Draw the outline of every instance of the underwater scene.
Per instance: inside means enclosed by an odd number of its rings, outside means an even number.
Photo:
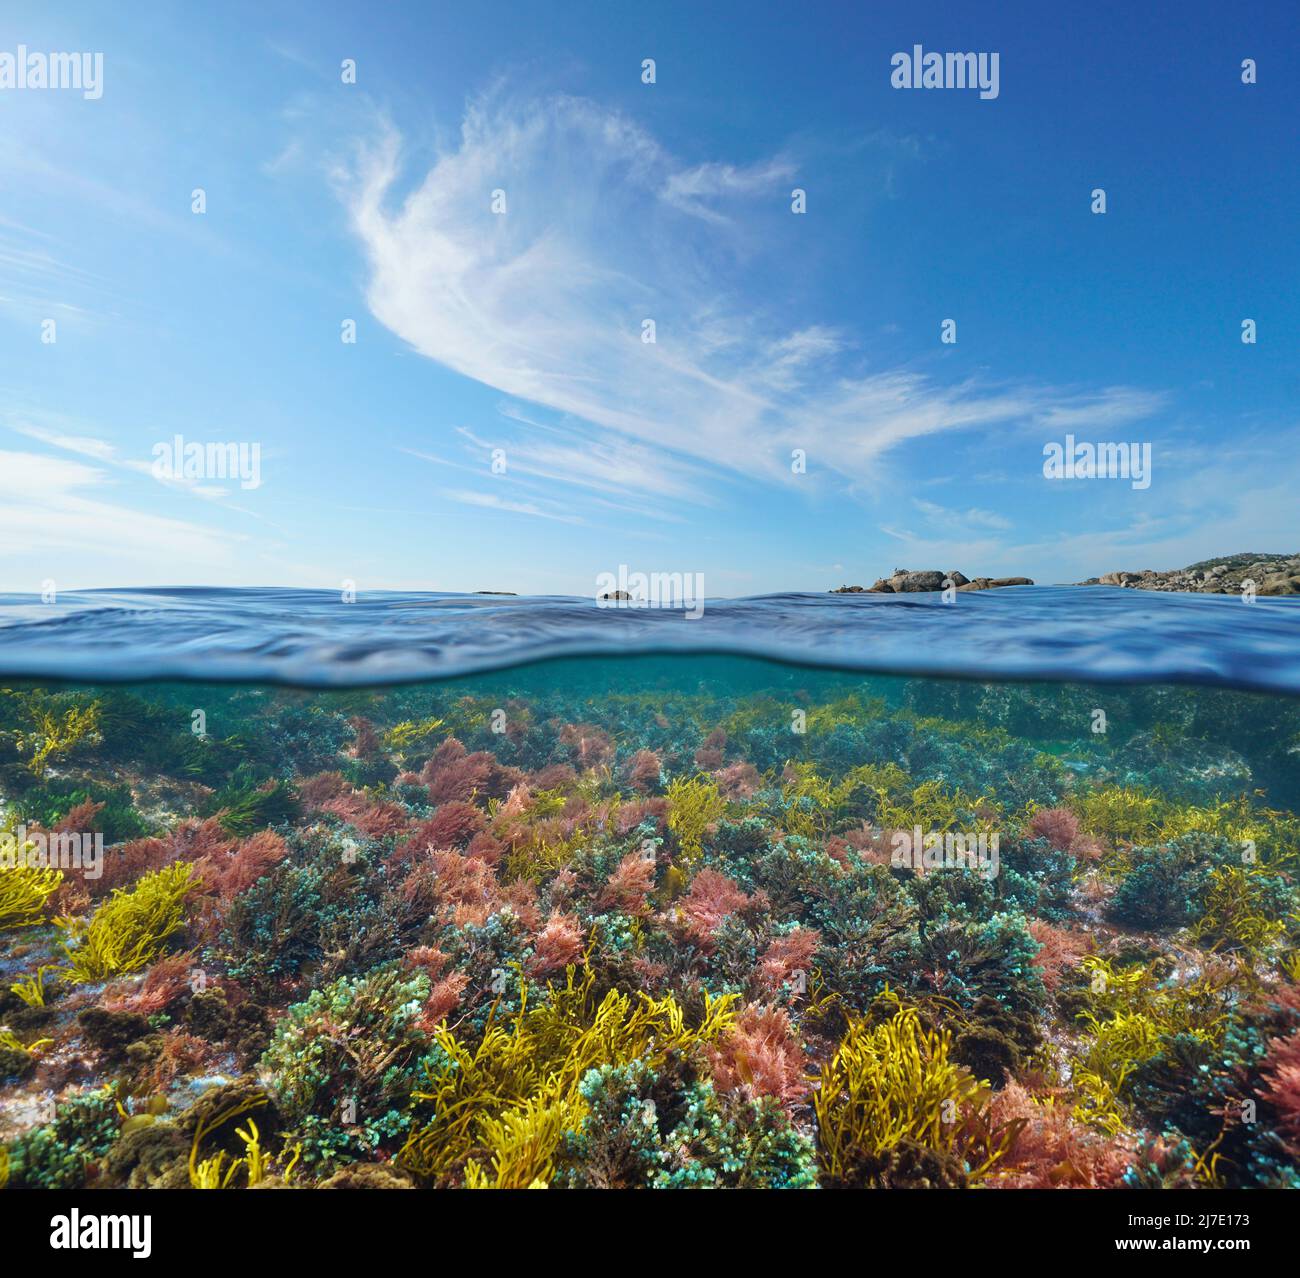
[[[390,686],[292,688],[260,682],[82,682],[10,677],[0,691],[0,1174],[9,1189],[327,1187],[414,1188],[1297,1188],[1300,1169],[1300,700],[1216,683],[960,679],[795,665],[730,653],[575,656]]]

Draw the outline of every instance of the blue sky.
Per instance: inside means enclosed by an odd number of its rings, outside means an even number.
[[[1293,6],[1041,4],[500,4],[6,5],[0,50],[102,51],[104,94],[0,89],[0,588],[265,584],[589,594],[604,570],[701,572],[712,596],[866,583],[898,566],[1065,581],[1117,568],[1172,567],[1223,552],[1297,550],[1300,363],[1297,359],[1300,76]],[[925,50],[998,52],[1001,92],[892,89],[890,57],[919,43]],[[1151,443],[1152,484],[1044,479],[1044,444],[1078,439]],[[262,484],[157,479],[153,446],[174,438],[259,445]],[[1240,82],[1245,57],[1257,59],[1258,84]],[[1092,188],[1106,189],[1107,213],[1090,212]],[[1258,322],[1258,343],[1240,341],[1242,319]],[[957,321],[957,343],[940,343],[943,320]],[[807,191],[807,213],[791,213],[793,189]]]

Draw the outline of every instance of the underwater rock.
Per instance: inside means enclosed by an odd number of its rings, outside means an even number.
[[[176,1189],[189,1187],[188,1158],[190,1142],[174,1122],[157,1121],[127,1132],[114,1144],[104,1161],[103,1174],[107,1184],[135,1189]]]
[[[256,1122],[264,1139],[278,1132],[282,1124],[280,1113],[267,1091],[255,1076],[245,1075],[232,1081],[206,1090],[181,1116],[177,1125],[189,1145],[198,1133],[207,1141],[233,1155],[243,1156],[244,1144],[237,1136],[236,1130],[250,1114]]]
[[[229,1036],[234,1045],[236,1053],[241,1062],[248,1065],[259,1058],[269,1044],[271,1036],[271,1022],[266,1010],[257,1004],[250,1001],[240,1004],[234,1011],[231,1030]]]
[[[966,1168],[961,1158],[954,1154],[930,1148],[905,1137],[887,1157],[884,1165],[877,1174],[880,1185],[888,1189],[966,1189],[968,1182]]]
[[[155,1032],[127,1045],[125,1055],[131,1069],[138,1073],[146,1070],[160,1060],[164,1052],[166,1044],[166,1036],[161,1033]]]
[[[18,1046],[11,1047],[0,1043],[0,1078],[21,1079],[32,1073],[36,1065],[35,1056]]]
[[[0,1016],[5,1024],[13,1031],[30,1032],[37,1032],[54,1019],[54,1009],[45,1006],[29,1007],[20,1004],[17,1010],[11,1011],[0,1010]]]
[[[1020,1070],[1022,1062],[1021,1053],[1013,1041],[1004,1034],[988,1026],[976,1026],[961,1033],[954,1042],[953,1058],[971,1069],[976,1076],[1000,1088]]]
[[[185,1023],[193,1034],[215,1043],[224,1040],[232,1030],[232,1015],[224,989],[216,986],[195,992],[185,1012]]]
[[[1244,795],[1252,788],[1253,776],[1249,763],[1237,752],[1223,744],[1180,740],[1176,751],[1171,748],[1168,728],[1135,733],[1115,754],[1113,766],[1118,781],[1125,785],[1154,787],[1163,793],[1179,796],[1183,801],[1207,804],[1216,800]]]
[[[414,1180],[402,1169],[391,1164],[363,1163],[354,1163],[340,1170],[321,1182],[318,1188],[333,1189],[405,1190],[416,1188]]]
[[[929,1147],[910,1137],[903,1137],[895,1146],[884,1152],[873,1154],[859,1152],[839,1178],[823,1177],[823,1184],[829,1188],[852,1189],[882,1188],[891,1189],[964,1189],[968,1187],[968,1176],[961,1157],[951,1152]]]
[[[87,1040],[106,1055],[110,1060],[125,1058],[130,1045],[150,1035],[152,1029],[146,1016],[140,1013],[110,1011],[99,1008],[90,1008],[80,1013],[78,1019]]]

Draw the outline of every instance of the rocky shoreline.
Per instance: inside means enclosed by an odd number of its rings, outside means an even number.
[[[1161,572],[1148,569],[1138,572],[1113,572],[1075,584],[1120,586],[1126,588],[1173,592],[1239,594],[1244,590],[1246,581],[1254,581],[1256,594],[1266,596],[1300,594],[1300,554],[1286,555],[1237,554],[1200,562],[1183,569]]]
[[[1256,594],[1263,596],[1300,595],[1300,554],[1260,554],[1242,553],[1199,562],[1182,569],[1159,572],[1149,569],[1137,572],[1115,571],[1073,585],[1101,585],[1168,592],[1239,594],[1253,581]],[[829,592],[842,594],[938,592],[951,586],[960,592],[1035,584],[1028,577],[968,578],[960,572],[912,571],[900,568],[887,578],[880,578],[870,588],[854,585],[844,585]]]

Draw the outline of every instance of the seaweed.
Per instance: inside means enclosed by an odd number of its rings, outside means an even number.
[[[412,1119],[407,1112],[431,1040],[421,1027],[421,1011],[431,989],[422,973],[404,978],[396,968],[379,968],[359,978],[341,978],[292,1006],[277,1026],[260,1066],[271,1078],[274,1097],[306,1165],[351,1161],[398,1147],[404,1140]]]
[[[1285,779],[1300,720],[1295,710],[1193,689],[1136,689],[1126,717],[1117,690],[945,684],[764,668],[732,681],[599,683],[542,667],[462,683],[310,694],[229,686],[38,690],[0,694],[0,777],[6,833],[26,821],[30,842],[61,825],[93,825],[109,845],[101,880],[54,861],[0,863],[0,919],[5,948],[0,1065],[16,1094],[61,1076],[69,1058],[117,1089],[25,1133],[7,1157],[13,1184],[242,1188],[256,1185],[538,1187],[1292,1186],[1300,1157],[1300,1102],[1296,1093],[1300,821],[1259,778]],[[919,864],[894,856],[896,830],[999,839],[996,865]],[[1235,720],[1217,739],[1210,706],[1262,710],[1260,741]],[[1093,737],[1086,725],[1098,705],[1117,720],[1110,736]],[[220,737],[189,731],[196,702]],[[234,1067],[259,1074],[223,1084]]]
[[[120,1120],[116,1103],[110,1088],[99,1088],[58,1105],[54,1120],[20,1135],[8,1148],[8,1183],[11,1188],[77,1189],[84,1187],[95,1163],[106,1154],[119,1134]]]
[[[283,779],[260,780],[251,765],[241,764],[227,784],[213,794],[204,806],[203,815],[216,816],[221,828],[232,837],[247,837],[259,829],[292,821],[300,810],[296,789]]]
[[[63,945],[67,965],[61,970],[65,980],[75,983],[93,982],[146,967],[162,953],[165,943],[184,926],[185,900],[200,887],[191,864],[179,863],[143,876],[131,890],[118,889],[94,912],[88,923],[70,920],[65,923],[70,942]]]
[[[7,929],[34,926],[42,921],[46,904],[59,888],[63,880],[63,872],[55,868],[16,864],[12,865],[0,865],[0,929]]]
[[[918,1176],[926,1183],[960,1188],[980,1183],[1009,1148],[1018,1131],[1016,1124],[991,1124],[988,1111],[991,1088],[951,1059],[951,1036],[947,1031],[927,1029],[915,1008],[905,1005],[896,995],[886,994],[882,999],[892,1011],[875,1025],[864,1019],[853,1019],[833,1056],[822,1069],[814,1102],[822,1183],[842,1187],[887,1186],[910,1182]]]
[[[479,1042],[473,1048],[445,1027],[435,1032],[436,1063],[429,1068],[427,1084],[414,1097],[432,1108],[432,1117],[403,1147],[399,1161],[424,1178],[444,1177],[467,1164],[485,1137],[502,1140],[525,1132],[559,1137],[558,1115],[542,1112],[568,1106],[570,1119],[580,1098],[579,1085],[588,1070],[603,1064],[623,1065],[639,1059],[651,1064],[715,1038],[731,1024],[733,996],[706,998],[702,1023],[689,1028],[682,1008],[671,995],[655,1000],[641,993],[636,999],[613,989],[596,1001],[594,973],[588,965],[579,978],[570,967],[563,987],[549,986],[547,999],[530,1009],[525,985],[521,983],[518,1009],[507,1025],[496,1019],[496,1005]],[[515,1124],[502,1126],[503,1114],[514,1113]]]
[[[677,838],[684,860],[689,863],[698,858],[703,848],[703,840],[709,829],[725,815],[726,805],[719,792],[716,783],[702,776],[691,778],[679,777],[670,782],[667,789],[669,808],[668,825]]]

